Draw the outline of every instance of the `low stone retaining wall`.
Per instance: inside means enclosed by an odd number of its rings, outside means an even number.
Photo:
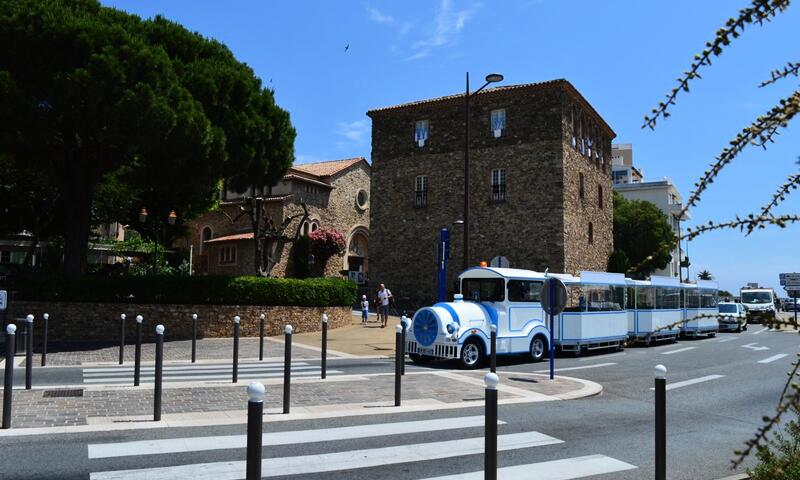
[[[42,302],[18,301],[9,305],[6,323],[16,322],[19,326],[27,314],[34,314],[34,336],[40,339],[43,331],[42,314],[49,313],[48,342],[99,341],[118,342],[120,333],[120,314],[126,313],[126,341],[131,342],[135,337],[136,315],[143,315],[143,339],[153,341],[155,325],[160,324],[165,325],[165,340],[180,340],[191,339],[192,325],[192,314],[198,314],[197,328],[198,338],[232,337],[233,332],[233,316],[240,315],[240,332],[241,336],[259,336],[259,315],[266,314],[265,335],[269,336],[282,335],[286,324],[292,324],[296,333],[319,331],[321,327],[321,314],[326,313],[329,318],[329,328],[337,328],[351,324],[351,307],[308,307],[288,306],[137,304]]]

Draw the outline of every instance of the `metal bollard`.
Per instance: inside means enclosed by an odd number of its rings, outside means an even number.
[[[291,352],[293,328],[291,325],[285,325],[285,340],[284,351],[285,355],[284,364],[283,404],[283,413],[287,415],[290,411],[290,398],[291,376]]]
[[[13,323],[6,326],[6,336],[5,361],[3,402],[2,425],[2,429],[9,429],[11,426],[11,414],[13,386],[13,377],[15,346],[14,344],[16,327]]]
[[[655,480],[666,480],[666,376],[667,370],[665,366],[661,365],[655,366]]]
[[[33,324],[34,316],[30,314],[26,316],[26,329],[28,333],[26,347],[26,381],[25,379],[26,386],[26,390],[30,390],[32,387],[32,375],[33,353]]]
[[[322,326],[321,356],[321,378],[324,379],[326,378],[327,363],[327,346],[328,324],[328,316],[323,313],[321,318]]]
[[[401,375],[405,375],[405,369],[406,343],[406,339],[409,321],[407,317],[404,314],[401,319],[401,324],[403,328],[401,338]]]
[[[234,324],[233,339],[233,355],[232,378],[232,383],[238,383],[238,366],[239,344],[240,320],[240,316],[235,316],[233,320]]]
[[[120,339],[118,364],[123,366],[124,358],[125,333],[126,324],[125,322],[126,320],[126,314],[120,314],[120,323],[121,327],[120,334]]]
[[[163,367],[163,342],[164,326],[159,324],[155,329],[156,334],[155,367],[154,400],[154,421],[161,421],[161,406]]]
[[[401,406],[401,364],[403,359],[401,355],[402,353],[402,348],[401,343],[403,326],[397,324],[396,328],[395,363],[395,406]]]
[[[198,316],[196,313],[192,315],[192,332],[191,355],[191,363],[196,363],[196,348],[197,326],[197,322]]]
[[[264,345],[264,339],[265,321],[266,315],[262,313],[260,316],[259,331],[259,361],[263,361]]]
[[[262,383],[254,382],[248,386],[247,391],[249,399],[248,406],[247,441],[246,474],[246,480],[261,480],[261,466],[263,415],[263,400],[265,392],[265,388]]]
[[[485,443],[484,480],[497,480],[497,431],[498,409],[497,403],[498,397],[498,393],[497,388],[499,384],[499,377],[494,373],[489,373],[484,376],[485,386]]]
[[[46,361],[48,341],[48,334],[49,314],[45,312],[43,316],[44,323],[43,340],[41,362],[41,366],[44,367],[46,366]]]
[[[141,355],[142,326],[143,319],[143,315],[137,315],[136,320],[137,324],[136,329],[135,359],[134,372],[134,386],[140,386]]]
[[[491,373],[496,373],[496,367],[497,359],[496,355],[497,349],[497,328],[496,324],[491,326],[490,343],[491,350],[490,361],[490,369]]]

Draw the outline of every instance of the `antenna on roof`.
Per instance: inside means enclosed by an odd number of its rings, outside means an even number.
[[[549,269],[549,267],[546,267],[545,271],[544,272],[545,277],[548,273]]]

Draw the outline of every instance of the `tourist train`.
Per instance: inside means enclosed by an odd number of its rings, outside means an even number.
[[[649,281],[631,280],[622,274],[598,272],[582,272],[577,276],[508,268],[477,267],[466,270],[459,276],[460,294],[455,294],[453,302],[443,302],[416,310],[407,335],[406,350],[412,360],[421,363],[436,359],[457,359],[463,368],[478,368],[491,352],[491,327],[497,328],[497,355],[526,355],[536,362],[546,357],[552,339],[547,316],[541,305],[541,286],[548,277],[555,277],[563,282],[567,290],[567,302],[563,312],[554,317],[552,336],[553,345],[560,350],[578,355],[585,351],[604,348],[621,349],[627,341],[640,341],[648,345],[656,341],[674,341],[678,335],[717,334],[717,287],[715,283],[700,281],[696,284],[681,284],[678,280],[665,277],[652,277]]]

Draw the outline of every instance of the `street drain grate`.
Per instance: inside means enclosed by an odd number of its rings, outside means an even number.
[[[67,390],[61,389],[63,390],[48,390],[44,391],[43,397],[83,397],[83,389],[75,389]]]

